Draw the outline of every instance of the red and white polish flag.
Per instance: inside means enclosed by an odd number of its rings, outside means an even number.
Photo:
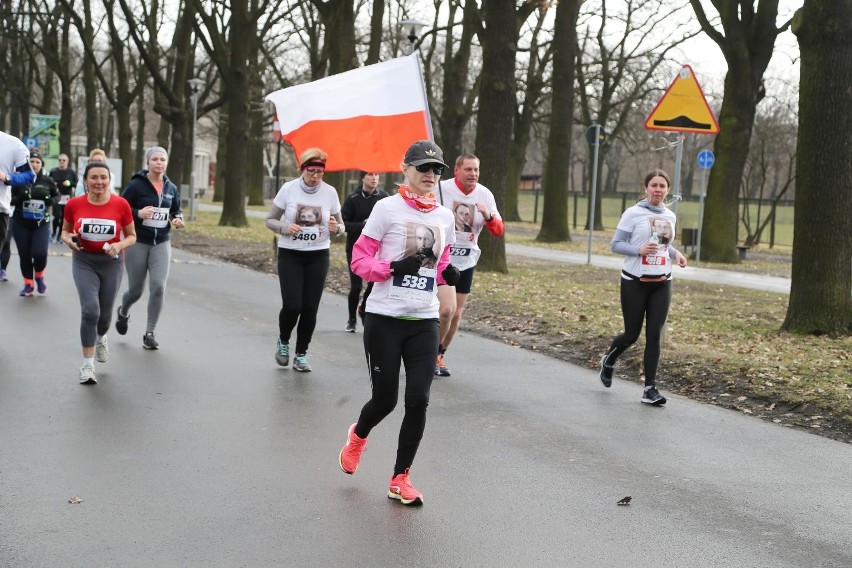
[[[398,171],[408,146],[416,140],[433,139],[427,101],[419,60],[415,54],[359,68],[311,82],[276,91],[267,95],[266,99],[275,105],[283,139],[293,147],[297,157],[307,148],[318,147],[328,153],[327,171],[337,171],[355,169],[380,172]]]

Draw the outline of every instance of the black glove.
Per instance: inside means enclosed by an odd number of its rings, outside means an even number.
[[[451,264],[450,264],[442,271],[442,275],[447,285],[451,286],[455,286],[458,282],[460,278],[460,273],[459,269]]]
[[[389,264],[393,275],[417,275],[421,267],[423,256],[418,254],[407,257],[397,261],[393,261]]]

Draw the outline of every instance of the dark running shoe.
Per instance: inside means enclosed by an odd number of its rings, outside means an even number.
[[[605,364],[607,353],[601,358],[600,372],[599,374],[600,380],[604,387],[611,388],[614,366]]]
[[[642,399],[641,398],[641,402],[648,404],[655,405],[664,405],[666,402],[666,398],[661,395],[653,385],[644,388]]]
[[[452,375],[445,363],[443,358],[443,354],[439,354],[436,359],[435,376],[447,377]]]
[[[120,335],[124,335],[128,332],[129,315],[123,316],[119,307],[117,310],[117,316],[115,326],[117,331]]]
[[[151,350],[156,350],[160,347],[157,341],[156,341],[154,332],[146,332],[143,338],[143,348]]]
[[[348,320],[345,329],[346,332],[355,333],[356,329],[356,322],[353,318],[352,320]]]

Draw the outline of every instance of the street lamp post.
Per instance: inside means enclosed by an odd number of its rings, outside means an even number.
[[[403,36],[409,40],[409,45],[408,52],[404,55],[409,55],[413,53],[418,41],[420,32],[428,24],[415,20],[403,20],[399,22],[399,28]]]
[[[189,191],[189,201],[190,207],[189,216],[189,220],[195,221],[196,207],[195,201],[196,181],[195,154],[197,122],[197,111],[198,101],[200,94],[200,89],[204,84],[204,80],[197,78],[193,78],[186,81],[190,87],[191,92],[193,111],[192,134],[191,159],[191,181]]]

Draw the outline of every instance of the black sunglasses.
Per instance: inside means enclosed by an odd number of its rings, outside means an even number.
[[[416,166],[414,166],[416,170],[421,173],[426,173],[431,170],[434,174],[439,176],[443,174],[445,167],[440,164],[431,163],[427,163]]]

